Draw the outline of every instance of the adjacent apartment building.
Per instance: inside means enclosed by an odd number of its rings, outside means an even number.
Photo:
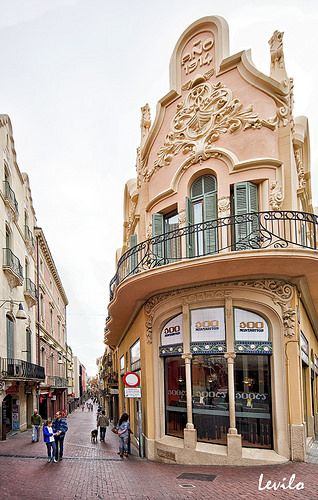
[[[67,298],[51,253],[42,229],[37,227],[36,215],[33,206],[28,176],[20,171],[16,157],[11,121],[7,115],[0,115],[0,171],[2,178],[0,185],[0,237],[1,243],[0,294],[0,438],[5,439],[8,433],[16,431],[25,431],[30,424],[30,418],[34,408],[38,408],[43,418],[52,417],[57,409],[69,409],[75,405],[68,405],[73,399],[73,389],[68,393],[68,377],[73,385],[72,367],[72,350],[67,351],[66,336],[66,312]]]
[[[149,105],[142,107],[141,142],[137,151],[136,178],[126,182],[124,194],[124,230],[122,247],[117,253],[117,271],[110,284],[110,300],[104,342],[111,347],[119,381],[118,386],[120,411],[128,411],[134,436],[145,441],[145,453],[148,459],[172,463],[215,464],[245,464],[278,463],[290,460],[305,461],[307,447],[318,430],[317,380],[318,376],[318,220],[312,205],[308,122],[304,116],[295,117],[293,113],[293,82],[285,68],[282,33],[275,31],[269,42],[270,75],[262,74],[253,64],[249,50],[230,55],[228,25],[222,17],[206,17],[190,25],[178,40],[170,62],[170,92],[159,100],[155,120],[151,123]],[[141,398],[125,398],[123,376],[130,370],[140,375]],[[142,434],[137,418],[142,419]]]

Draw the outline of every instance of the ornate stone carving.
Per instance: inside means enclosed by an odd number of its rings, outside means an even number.
[[[295,321],[296,311],[291,308],[289,304],[281,304],[282,308],[282,313],[284,328],[284,335],[288,337],[294,336],[295,334]]]
[[[202,75],[200,75],[194,80],[190,80],[182,85],[182,90],[189,90],[193,88],[195,86],[208,80],[214,73],[214,68],[212,68],[212,69]]]
[[[284,55],[283,46],[283,37],[284,33],[276,30],[269,41],[270,48],[271,60],[270,76],[283,83],[287,86],[288,85],[287,80],[288,79],[285,67]]]
[[[178,221],[180,225],[182,225],[186,223],[186,213],[184,209],[182,211],[181,209],[178,215]]]
[[[200,285],[183,289],[160,294],[152,297],[146,302],[145,307],[146,323],[145,321],[146,331],[147,343],[152,343],[152,326],[155,308],[159,303],[176,296],[185,295],[182,299],[183,304],[202,302],[212,299],[219,298],[231,297],[232,293],[230,288],[250,288],[264,291],[269,293],[274,303],[281,307],[284,327],[284,335],[289,336],[294,335],[294,328],[295,322],[294,317],[296,313],[292,308],[290,304],[293,297],[294,291],[293,285],[282,280],[269,280],[253,280],[239,281],[224,283],[215,283],[208,286],[213,290],[201,290],[205,287]]]
[[[218,199],[218,209],[219,213],[223,214],[224,213],[228,213],[230,209],[230,197],[222,197]]]
[[[141,115],[142,113],[141,120],[141,125],[140,123],[141,129],[141,142],[143,143],[148,135],[151,124],[150,106],[147,102],[141,109]]]
[[[171,129],[167,135],[163,146],[159,149],[158,156],[153,168],[144,175],[147,181],[155,171],[162,167],[170,164],[174,156],[181,152],[189,155],[189,164],[205,160],[211,157],[211,153],[215,153],[212,146],[225,132],[233,133],[251,128],[258,129],[264,126],[274,128],[268,121],[260,119],[257,113],[253,111],[252,104],[245,109],[238,98],[233,98],[232,91],[220,82],[213,84],[209,82],[204,82],[191,89],[186,98],[177,105],[177,110],[171,125]]]
[[[300,189],[305,188],[306,184],[304,167],[303,166],[302,150],[299,148],[297,148],[294,153],[295,157],[297,171],[298,179],[298,188]]]
[[[152,223],[151,221],[148,225],[146,232],[147,239],[153,238],[152,237]]]
[[[283,196],[281,187],[277,181],[273,181],[271,184],[270,192],[269,197],[269,201],[270,209],[273,210],[280,210],[283,200]]]

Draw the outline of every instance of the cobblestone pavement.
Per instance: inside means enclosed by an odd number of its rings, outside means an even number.
[[[56,464],[46,463],[46,448],[43,442],[31,444],[31,431],[19,433],[0,443],[0,499],[18,500],[23,499],[53,499],[57,500],[96,499],[150,500],[171,499],[209,499],[228,500],[245,499],[249,500],[273,498],[280,499],[299,499],[318,500],[318,445],[314,444],[310,458],[311,463],[291,463],[279,466],[227,467],[207,466],[203,467],[159,464],[144,460],[135,455],[123,460],[117,454],[117,436],[107,430],[105,443],[91,444],[90,439],[90,432],[95,426],[96,411],[92,412],[78,410],[68,417],[69,430],[65,440],[65,455],[63,461]],[[262,486],[268,481],[284,481],[286,486],[292,474],[296,475],[294,485],[300,481],[305,484],[303,490],[258,491],[260,473],[264,475]],[[206,481],[195,479],[178,478],[181,474],[193,473],[216,476],[213,480]]]

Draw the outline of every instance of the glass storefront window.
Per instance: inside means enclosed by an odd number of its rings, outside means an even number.
[[[183,438],[183,431],[186,426],[187,421],[186,404],[186,392],[185,371],[184,360],[179,356],[173,356],[165,358],[165,401],[166,423],[166,434]]]
[[[198,441],[220,444],[226,444],[229,423],[228,384],[227,363],[224,357],[209,355],[199,355],[192,358],[192,388],[193,410],[193,422],[197,431],[197,437]]]
[[[271,393],[270,378],[270,357],[262,355],[247,355],[237,355],[234,365],[235,373],[235,392],[236,426],[238,431],[242,436],[242,444],[244,447],[273,448],[272,437]]]

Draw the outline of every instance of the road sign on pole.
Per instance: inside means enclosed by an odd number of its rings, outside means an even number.
[[[135,372],[128,372],[124,375],[123,379],[125,386],[133,388],[134,387],[138,387],[140,384],[140,379],[139,375]]]

